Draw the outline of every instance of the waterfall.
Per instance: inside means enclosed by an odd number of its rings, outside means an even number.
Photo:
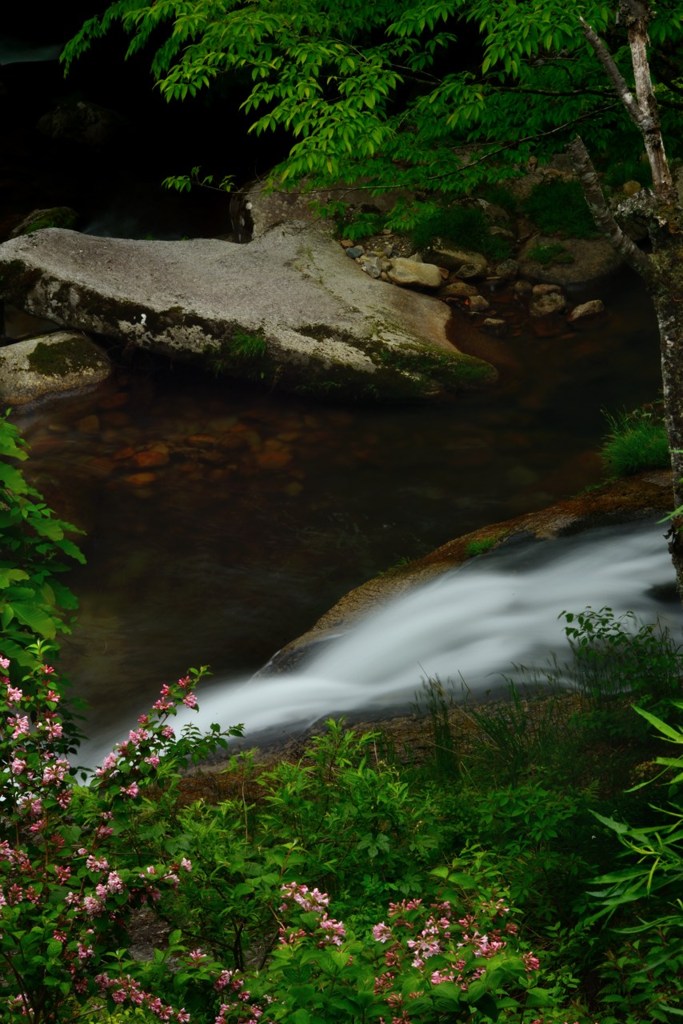
[[[200,713],[179,715],[179,724],[191,720],[203,728],[216,721],[223,726],[244,722],[248,743],[265,733],[281,739],[331,715],[384,715],[410,705],[425,679],[432,678],[464,688],[473,698],[482,697],[506,684],[516,666],[539,666],[568,651],[560,612],[609,607],[618,615],[631,610],[641,622],[661,622],[677,641],[682,626],[681,607],[674,594],[674,576],[662,525],[650,521],[621,526],[602,527],[553,540],[514,540],[372,610],[342,634],[312,646],[310,655],[292,670],[240,680],[218,679],[200,690]]]

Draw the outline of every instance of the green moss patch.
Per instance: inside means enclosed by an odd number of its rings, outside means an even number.
[[[441,385],[448,391],[468,390],[494,383],[497,378],[497,372],[492,365],[474,357],[461,353],[452,353],[425,346],[405,347],[398,348],[381,348],[377,354],[377,362],[384,368],[428,378]]]
[[[107,367],[107,361],[94,346],[90,345],[85,339],[71,338],[58,342],[39,342],[28,357],[29,366],[32,371],[46,376],[59,377],[94,370],[100,370]]]

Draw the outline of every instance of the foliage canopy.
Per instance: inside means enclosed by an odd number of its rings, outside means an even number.
[[[89,19],[61,55],[66,67],[119,22],[131,37],[127,54],[148,53],[156,85],[168,100],[189,98],[227,76],[248,78],[251,87],[243,106],[256,134],[283,129],[293,141],[289,156],[275,170],[272,179],[286,185],[305,177],[309,186],[365,182],[377,189],[426,189],[447,194],[467,192],[485,180],[508,177],[529,160],[558,150],[577,127],[596,158],[624,159],[635,148],[636,132],[581,29],[582,17],[605,39],[623,76],[629,78],[629,49],[617,24],[613,5],[599,0],[529,0],[523,3],[494,0],[383,0],[370,4],[352,0],[343,5],[317,0],[115,0],[103,15]],[[657,49],[652,68],[666,132],[683,104],[683,69],[676,51],[683,36],[683,4],[676,0],[661,0],[649,34]]]

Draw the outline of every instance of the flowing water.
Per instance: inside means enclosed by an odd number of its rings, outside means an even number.
[[[672,568],[661,524],[648,521],[620,527],[600,527],[582,534],[550,541],[516,542],[469,562],[368,614],[356,627],[313,646],[303,667],[245,680],[220,679],[204,691],[199,714],[181,714],[179,725],[191,720],[206,728],[215,721],[224,726],[245,722],[250,740],[262,733],[277,742],[325,717],[342,713],[377,715],[409,706],[424,681],[438,679],[444,686],[477,699],[496,692],[511,679],[529,680],[528,668],[548,666],[552,657],[554,685],[564,678],[557,670],[568,650],[558,612],[610,607],[617,616],[631,610],[641,622],[661,622],[680,640],[680,605],[675,597]],[[93,764],[107,747],[100,742],[83,751]],[[106,738],[117,739],[116,729]]]
[[[111,382],[89,395],[51,402],[13,414],[32,447],[30,473],[53,507],[87,531],[83,542],[88,564],[69,576],[81,604],[77,628],[64,644],[62,663],[78,694],[90,701],[89,734],[120,733],[154,698],[161,682],[184,672],[189,665],[209,664],[218,679],[243,678],[258,670],[278,648],[302,633],[346,591],[398,562],[417,557],[462,532],[546,505],[598,480],[603,472],[595,452],[605,425],[601,410],[627,408],[657,395],[656,337],[644,297],[620,282],[604,294],[611,311],[606,321],[573,333],[537,334],[521,321],[505,338],[487,340],[463,321],[454,321],[455,335],[463,346],[495,358],[502,370],[498,387],[442,407],[402,409],[323,408],[229,382],[205,380],[182,368],[160,369],[144,360],[118,370]],[[490,670],[498,643],[499,626],[492,607],[479,648]],[[290,684],[284,679],[272,684],[277,700],[269,724],[290,719]],[[552,578],[548,574],[535,582],[539,603],[554,615],[571,602],[540,590]],[[357,699],[356,669],[334,677],[333,697],[343,684]],[[413,667],[403,689],[419,687],[421,672]],[[9,324],[19,334],[26,325],[18,314]],[[487,575],[481,587],[495,591],[498,582]],[[248,717],[227,707],[228,720]],[[462,671],[455,663],[445,675]]]

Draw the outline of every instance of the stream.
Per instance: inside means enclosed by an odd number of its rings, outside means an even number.
[[[116,353],[113,379],[90,394],[51,401],[11,414],[32,448],[27,472],[57,513],[82,528],[87,564],[67,577],[80,602],[77,626],[63,644],[60,667],[90,707],[85,727],[95,749],[120,736],[155,698],[161,683],[184,673],[189,665],[210,664],[216,681],[204,686],[208,704],[226,724],[245,719],[248,729],[279,728],[359,703],[402,704],[431,667],[424,653],[407,663],[398,688],[383,683],[377,693],[353,656],[347,673],[318,664],[304,682],[288,677],[245,683],[284,644],[303,632],[347,591],[392,566],[420,556],[453,537],[497,520],[542,507],[599,481],[604,473],[596,452],[606,428],[604,415],[654,400],[660,389],[658,339],[651,307],[637,279],[626,271],[595,288],[573,291],[571,303],[602,297],[607,316],[574,329],[530,322],[509,294],[494,294],[491,303],[511,324],[503,337],[486,336],[463,314],[454,311],[451,334],[459,348],[493,361],[500,371],[499,385],[441,406],[405,408],[323,407],[223,379],[212,379],[138,355],[130,361]],[[108,103],[122,95],[119,54],[96,56],[67,86],[61,83],[52,39],[0,41],[6,141],[0,159],[7,186],[0,200],[0,227],[14,224],[17,212],[62,202],[81,204],[85,229],[93,233],[159,237],[204,236],[225,231],[225,203],[204,195],[190,201],[159,193],[158,181],[177,169],[170,163],[171,123],[187,131],[188,148],[201,147],[206,122],[189,111],[160,109],[148,96],[138,103],[140,69],[127,97],[129,118],[139,108],[144,121],[131,126],[127,147],[90,154],[38,136],[32,126],[52,97],[88,87],[97,102]],[[477,613],[486,626],[476,648],[497,670],[505,668],[495,601]],[[549,576],[530,576],[528,589],[552,622],[569,601],[569,590],[547,591]],[[252,177],[264,156],[247,153],[232,126],[221,143],[242,160],[241,174]],[[15,339],[48,327],[8,308],[4,331]],[[437,672],[457,679],[471,663],[451,651]],[[475,584],[495,598],[503,584],[493,573]],[[596,561],[588,562],[586,583],[603,577]],[[655,584],[666,572],[653,552]],[[581,605],[598,600],[590,585]],[[477,577],[480,559],[462,577]],[[617,587],[629,597],[624,578]]]
[[[602,410],[628,408],[657,394],[656,338],[646,303],[626,278],[601,291],[611,312],[602,323],[546,337],[523,325],[503,339],[486,338],[454,313],[453,330],[463,347],[481,352],[496,347],[502,380],[495,388],[440,406],[402,409],[324,407],[137,358],[132,366],[120,365],[111,381],[88,395],[49,402],[12,414],[31,446],[30,476],[59,514],[86,530],[82,543],[88,563],[68,576],[80,602],[77,627],[64,641],[61,665],[77,694],[88,701],[87,735],[114,739],[154,700],[161,682],[184,673],[188,666],[209,664],[217,680],[243,680],[263,666],[277,649],[303,632],[348,590],[396,564],[420,556],[456,535],[519,513],[538,509],[602,479],[602,466],[595,452],[606,427]],[[282,695],[283,722],[289,722],[290,686],[284,677],[275,684]],[[29,324],[16,312],[7,325],[19,335]],[[270,690],[267,697],[272,727],[280,715]],[[493,647],[498,628],[493,617],[487,624]],[[550,610],[554,616],[566,605],[558,596]],[[414,667],[413,688],[419,690],[421,673]],[[547,611],[549,598],[537,595]],[[462,671],[455,660],[450,674]]]

